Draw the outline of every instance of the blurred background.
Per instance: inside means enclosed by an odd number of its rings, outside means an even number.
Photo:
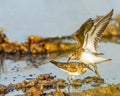
[[[25,42],[27,39],[29,35],[37,35],[42,37],[46,37],[65,36],[70,35],[76,31],[81,25],[81,24],[89,18],[96,18],[96,16],[100,16],[105,15],[113,9],[114,9],[113,19],[114,17],[115,19],[116,15],[120,14],[120,0],[67,0],[0,0],[0,26],[4,28],[4,32],[11,41]],[[46,73],[53,73],[53,75],[57,75],[57,77],[62,77],[60,78],[66,79],[67,75],[67,73],[62,71],[54,65],[49,62],[47,59],[47,63],[42,62],[37,68],[35,66],[33,69],[27,65],[26,58],[24,59],[26,60],[16,60],[15,62],[11,60],[6,60],[1,54],[0,61],[1,59],[0,65],[1,63],[0,67],[6,68],[7,72],[3,74],[0,73],[0,83],[6,85],[12,82],[13,83],[21,82],[21,80],[25,80],[26,76],[28,78],[30,73],[34,74],[33,77],[35,77],[39,74]],[[98,66],[100,74],[104,79],[106,84],[115,84],[119,82],[120,82],[120,57],[119,51],[120,49],[120,41],[119,36],[117,39],[112,37],[103,39],[104,42],[100,43],[99,46],[99,50],[105,54],[104,57],[112,58],[112,61],[108,62],[105,62],[99,65],[98,63]],[[95,74],[91,72],[87,72],[86,74],[82,76],[78,76],[77,78],[81,78],[87,76],[94,76]],[[66,54],[66,57],[60,58],[59,61],[66,61],[68,59]],[[18,92],[14,92],[9,94],[5,96],[12,96]],[[88,86],[84,86],[79,90],[88,88]],[[47,55],[48,57],[52,57],[51,55]],[[17,72],[17,68],[21,70]],[[112,30],[112,33],[114,33],[114,30]],[[55,57],[56,57],[54,53],[53,55]],[[114,29],[114,26],[111,27]],[[117,43],[115,42],[113,41],[117,41]],[[9,47],[6,48],[10,49]]]
[[[11,41],[15,41],[24,42],[27,38],[28,35],[38,35],[44,37],[52,37],[60,35],[69,35],[76,31],[85,20],[89,18],[94,18],[97,16],[105,15],[107,13],[112,9],[114,9],[114,15],[113,17],[120,13],[120,0],[94,0],[90,1],[86,0],[74,0],[76,1],[70,0],[0,0],[0,27],[1,25],[4,29],[4,31],[7,36]]]

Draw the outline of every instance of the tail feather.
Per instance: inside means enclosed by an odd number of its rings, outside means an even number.
[[[97,64],[102,62],[111,61],[113,59],[109,58],[99,58],[101,59],[97,60],[96,64],[97,62]]]
[[[58,62],[54,60],[49,61],[55,65],[58,65]]]
[[[110,58],[108,58],[103,61],[111,61],[113,59]]]

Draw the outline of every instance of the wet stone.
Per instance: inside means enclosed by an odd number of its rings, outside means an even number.
[[[82,80],[78,79],[72,81],[72,86],[76,87],[80,86],[78,87],[82,86]]]
[[[4,85],[0,84],[0,96],[2,94],[6,94],[8,92],[8,88]]]

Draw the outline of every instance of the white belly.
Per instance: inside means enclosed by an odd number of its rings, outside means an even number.
[[[96,56],[94,54],[87,52],[83,52],[81,55],[80,61],[86,64],[95,64],[103,62],[109,60],[109,59]]]
[[[84,51],[81,55],[80,61],[86,64],[91,64],[95,63],[96,59],[96,58],[93,54],[85,52]]]

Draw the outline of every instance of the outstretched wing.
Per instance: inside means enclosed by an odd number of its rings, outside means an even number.
[[[96,16],[95,20],[94,18],[94,23],[98,22],[100,19],[104,17],[105,16]]]
[[[92,19],[90,17],[85,23],[81,25],[81,26],[73,35],[77,42],[77,48],[81,48],[83,46],[84,40],[85,35],[83,34],[85,34],[90,30],[94,23]]]
[[[98,19],[97,22],[95,22],[93,27],[86,33],[84,43],[82,47],[85,49],[87,49],[93,53],[96,53],[97,51],[97,44],[101,38],[103,33],[107,26],[112,17],[113,11],[112,9],[107,15]]]

